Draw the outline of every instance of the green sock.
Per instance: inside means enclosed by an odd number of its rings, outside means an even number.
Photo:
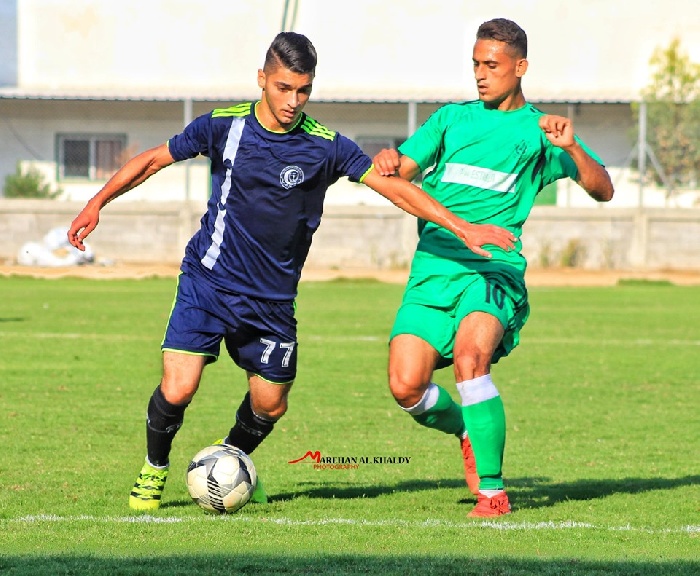
[[[477,472],[480,478],[480,490],[494,490],[503,489],[502,466],[506,435],[506,424],[504,406],[501,398],[491,380],[489,374],[475,379],[458,384],[463,401],[462,411],[464,423],[471,442],[477,467]]]
[[[464,430],[464,423],[461,406],[456,403],[445,389],[431,382],[420,402],[414,406],[405,410],[420,424],[426,427],[442,431],[448,434],[461,435]]]

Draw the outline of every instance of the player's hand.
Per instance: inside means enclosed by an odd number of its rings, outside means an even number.
[[[569,118],[553,115],[546,115],[539,118],[539,125],[545,134],[546,138],[555,146],[565,149],[574,145],[574,131],[573,124]]]
[[[373,157],[373,163],[379,174],[383,176],[391,176],[396,174],[401,165],[400,158],[398,151],[394,149],[383,149]]]
[[[84,240],[95,228],[99,222],[99,209],[88,204],[78,215],[73,221],[67,233],[67,238],[71,245],[85,252]]]
[[[486,245],[496,246],[506,251],[515,250],[518,239],[511,231],[496,225],[486,224],[470,224],[465,222],[466,226],[464,224],[459,230],[458,235],[469,249],[476,254],[488,258],[492,257],[492,253],[482,247]]]

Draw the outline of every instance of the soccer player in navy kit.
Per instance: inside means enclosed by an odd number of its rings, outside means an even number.
[[[162,345],[163,375],[147,406],[147,457],[130,495],[129,506],[140,511],[158,509],[168,472],[170,447],[200,382],[204,367],[218,358],[222,339],[232,360],[247,373],[249,388],[237,411],[235,422],[223,441],[251,454],[286,411],[288,394],[296,375],[297,357],[294,303],[301,271],[321,216],[326,189],[343,176],[372,188],[409,213],[447,228],[474,252],[487,255],[484,244],[511,250],[516,239],[511,232],[494,225],[473,225],[457,217],[418,188],[400,178],[385,178],[373,169],[372,161],[355,143],[302,113],[311,92],[316,63],[316,51],[307,37],[290,31],[278,34],[267,51],[263,69],[258,71],[258,84],[263,94],[258,102],[241,104],[200,116],[166,143],[141,153],[125,164],[86,205],[67,231],[71,244],[82,250],[84,240],[98,224],[101,208],[170,164],[204,154],[211,160],[211,196],[199,229],[187,245],[178,281],[177,292]],[[262,487],[258,485],[252,501],[267,501]]]

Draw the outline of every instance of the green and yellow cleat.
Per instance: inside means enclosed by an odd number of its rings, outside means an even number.
[[[130,494],[129,501],[129,507],[134,510],[146,511],[160,508],[161,497],[169,471],[168,467],[162,468],[158,468],[154,467],[146,460],[134,485]]]

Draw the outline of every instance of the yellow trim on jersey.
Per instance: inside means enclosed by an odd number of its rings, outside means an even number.
[[[172,315],[174,308],[176,304],[178,291],[181,277],[184,272],[180,271],[177,277],[175,293],[173,297],[169,314],[168,321]],[[162,348],[165,341],[167,330],[167,325],[160,344]],[[168,141],[168,147],[169,145],[169,139]]]
[[[261,120],[258,114],[258,106],[261,101],[257,101],[254,106],[255,116],[260,126],[266,131],[272,134],[288,134],[298,126],[303,116],[300,114],[293,126],[279,131],[273,130],[267,127]]]
[[[225,108],[214,109],[211,114],[212,118],[219,117],[241,117],[246,116],[250,114],[251,110],[252,103],[248,102],[249,103],[243,103],[229,107]]]
[[[265,378],[259,374],[252,372],[248,371],[247,373],[248,375],[252,375],[270,384],[283,386],[284,385],[290,385],[294,383],[296,381],[293,379],[288,381],[282,382],[278,382],[270,380]]]
[[[309,134],[317,136],[329,140],[334,140],[337,132],[330,130],[311,117],[306,116],[301,128],[303,130]]]
[[[178,353],[191,356],[210,357],[215,358],[219,358],[215,354],[206,352],[194,352],[186,350],[174,348],[162,348],[161,351],[164,352]]]
[[[358,181],[359,183],[363,183],[363,182],[367,175],[371,172],[374,167],[374,164],[371,164],[369,168],[362,175]]]

